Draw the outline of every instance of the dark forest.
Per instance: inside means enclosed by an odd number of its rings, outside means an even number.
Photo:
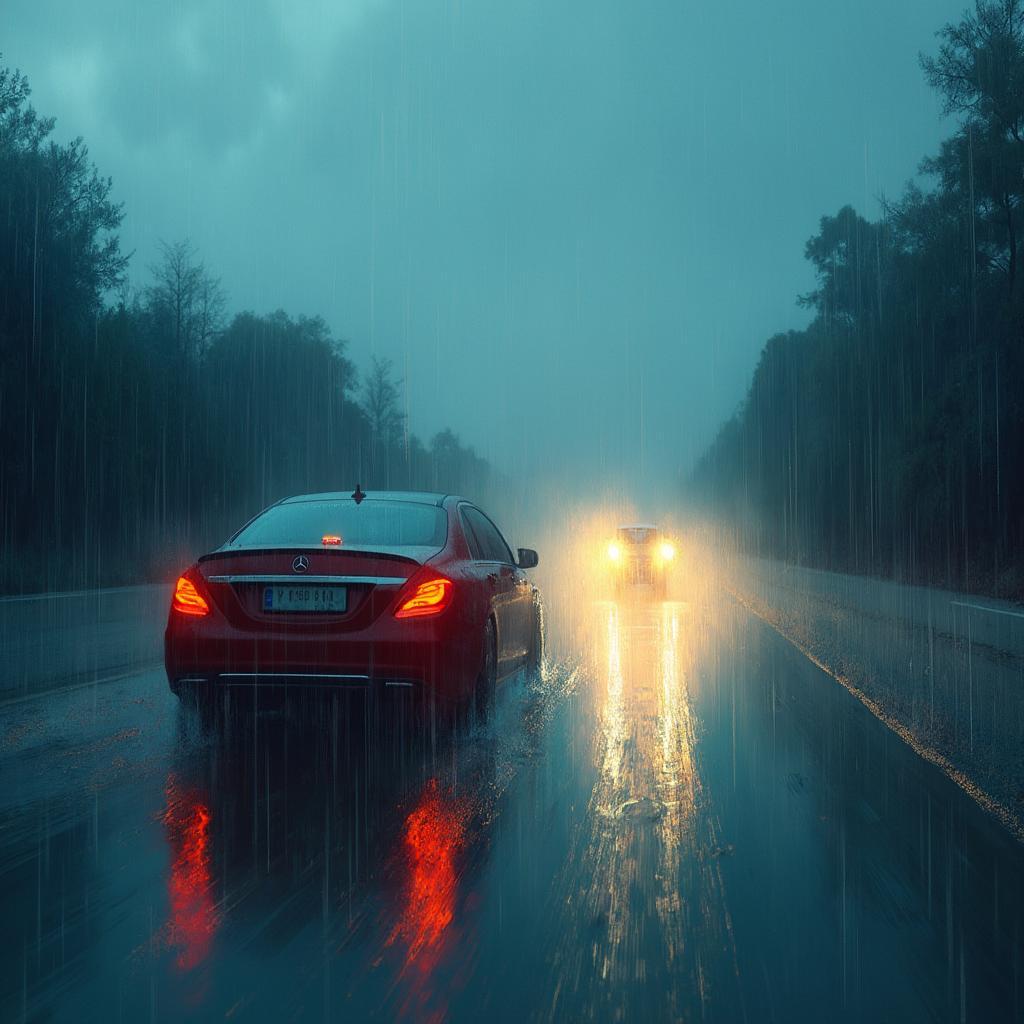
[[[1024,348],[1020,254],[1021,204],[1024,199],[1024,8],[1017,2],[987,3],[941,30],[937,54],[920,58],[923,72],[957,122],[956,130],[920,168],[920,177],[872,223],[848,206],[821,220],[820,230],[805,246],[818,286],[799,300],[814,312],[808,328],[772,337],[765,346],[745,400],[698,465],[692,479],[700,496],[728,520],[747,549],[807,564],[1021,597],[1024,593]]]
[[[69,588],[165,578],[196,548],[216,545],[261,508],[291,493],[363,487],[429,489],[475,493],[486,485],[490,467],[450,431],[441,431],[426,444],[407,429],[400,384],[387,360],[375,358],[361,375],[348,355],[348,347],[317,315],[231,313],[219,281],[187,241],[164,242],[146,287],[133,291],[126,285],[129,256],[122,254],[117,233],[123,210],[111,197],[114,184],[93,166],[83,139],[60,145],[51,138],[55,122],[33,111],[27,78],[8,66],[0,67],[0,571],[0,588],[7,590]]]

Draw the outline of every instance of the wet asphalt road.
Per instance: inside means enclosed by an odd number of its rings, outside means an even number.
[[[0,713],[0,1020],[362,1020],[1011,1021],[1024,1019],[1024,850],[954,785],[778,635],[719,592],[696,588],[672,602],[549,610],[550,660],[543,679],[507,682],[488,721],[459,735],[422,723],[406,704],[371,705],[355,694],[229,719],[221,737],[210,736],[171,696],[158,666],[118,681],[5,707]]]

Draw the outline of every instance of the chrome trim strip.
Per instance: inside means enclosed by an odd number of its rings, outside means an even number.
[[[222,672],[218,674],[220,678],[294,678],[348,680],[370,681],[369,675],[351,674],[317,673],[297,672],[269,672],[255,671],[253,672]]]
[[[307,583],[330,584],[367,584],[385,586],[406,584],[407,577],[373,576],[353,576],[306,575],[297,573],[292,575],[221,575],[208,577],[208,582],[233,584],[240,583],[277,583],[300,584]]]
[[[385,687],[414,688],[414,682],[404,680],[385,680]]]

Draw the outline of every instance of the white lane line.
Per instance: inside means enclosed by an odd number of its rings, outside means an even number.
[[[851,679],[829,666],[800,641],[785,631],[781,625],[742,596],[739,592],[726,588],[726,592],[742,607],[772,629],[820,670],[837,682],[862,704],[869,712],[907,744],[918,756],[935,766],[979,806],[999,820],[1018,842],[1024,844],[1024,826],[1018,813],[989,794],[937,749],[918,739],[910,729],[857,686]]]
[[[953,606],[970,608],[997,614],[1020,618],[1024,618],[1024,613],[1011,611],[989,607],[967,602],[953,601],[949,602]]]

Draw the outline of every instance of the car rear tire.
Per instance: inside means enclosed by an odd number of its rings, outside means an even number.
[[[202,733],[214,732],[218,728],[221,709],[214,693],[207,685],[190,683],[184,686],[173,680],[169,686],[177,698],[183,713],[197,724]]]
[[[483,661],[477,678],[473,696],[474,714],[477,721],[484,721],[494,701],[497,677],[497,652],[496,633],[493,618],[488,618],[485,625],[483,643]]]
[[[204,733],[215,735],[223,730],[226,718],[224,695],[212,686],[212,685],[197,687],[192,700],[199,722]]]

